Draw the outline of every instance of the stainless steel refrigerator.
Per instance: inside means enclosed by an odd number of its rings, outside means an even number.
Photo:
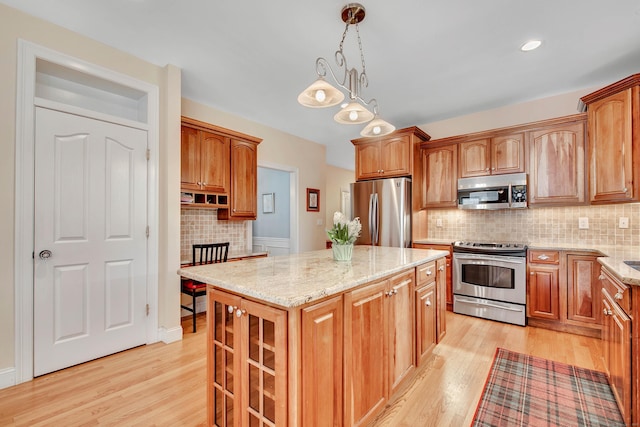
[[[350,188],[351,206],[351,218],[359,217],[362,225],[362,232],[355,244],[399,247],[411,247],[411,178],[390,178],[352,183]]]

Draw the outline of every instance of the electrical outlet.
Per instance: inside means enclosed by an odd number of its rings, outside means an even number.
[[[589,227],[589,221],[588,217],[579,217],[579,225],[578,223],[579,229],[588,229]]]
[[[436,227],[441,227],[439,228],[443,227],[443,222],[441,218],[437,218],[436,221]]]
[[[619,220],[619,228],[624,229],[629,228],[629,218],[627,217],[620,217]]]

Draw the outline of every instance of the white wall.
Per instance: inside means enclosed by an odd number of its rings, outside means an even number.
[[[355,171],[340,168],[328,165],[327,168],[327,181],[326,185],[327,189],[325,196],[326,206],[325,230],[332,227],[333,217],[334,212],[341,211],[341,190],[349,190],[349,184],[355,181]]]
[[[290,172],[261,167],[258,167],[258,188],[257,195],[258,199],[257,204],[258,208],[257,219],[252,221],[253,237],[265,237],[290,238]],[[263,200],[265,194],[273,194],[274,204],[274,208],[272,213],[264,213]]]

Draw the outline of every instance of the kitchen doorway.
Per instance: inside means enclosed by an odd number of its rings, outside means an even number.
[[[267,252],[271,256],[298,253],[298,213],[296,208],[298,204],[298,173],[297,168],[265,162],[258,162],[258,199],[257,203],[258,209],[257,219],[252,224],[252,247],[254,252]]]

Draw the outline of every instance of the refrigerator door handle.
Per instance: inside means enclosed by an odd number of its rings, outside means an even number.
[[[374,227],[374,237],[372,241],[374,245],[378,245],[379,241],[379,213],[378,194],[376,193],[375,192],[373,201],[374,205],[374,210],[373,217],[374,215],[374,220],[372,223]]]
[[[372,243],[373,244],[375,244],[374,239],[374,227],[375,229],[374,220],[374,194],[370,194],[369,203],[368,216],[369,232],[369,236]]]

